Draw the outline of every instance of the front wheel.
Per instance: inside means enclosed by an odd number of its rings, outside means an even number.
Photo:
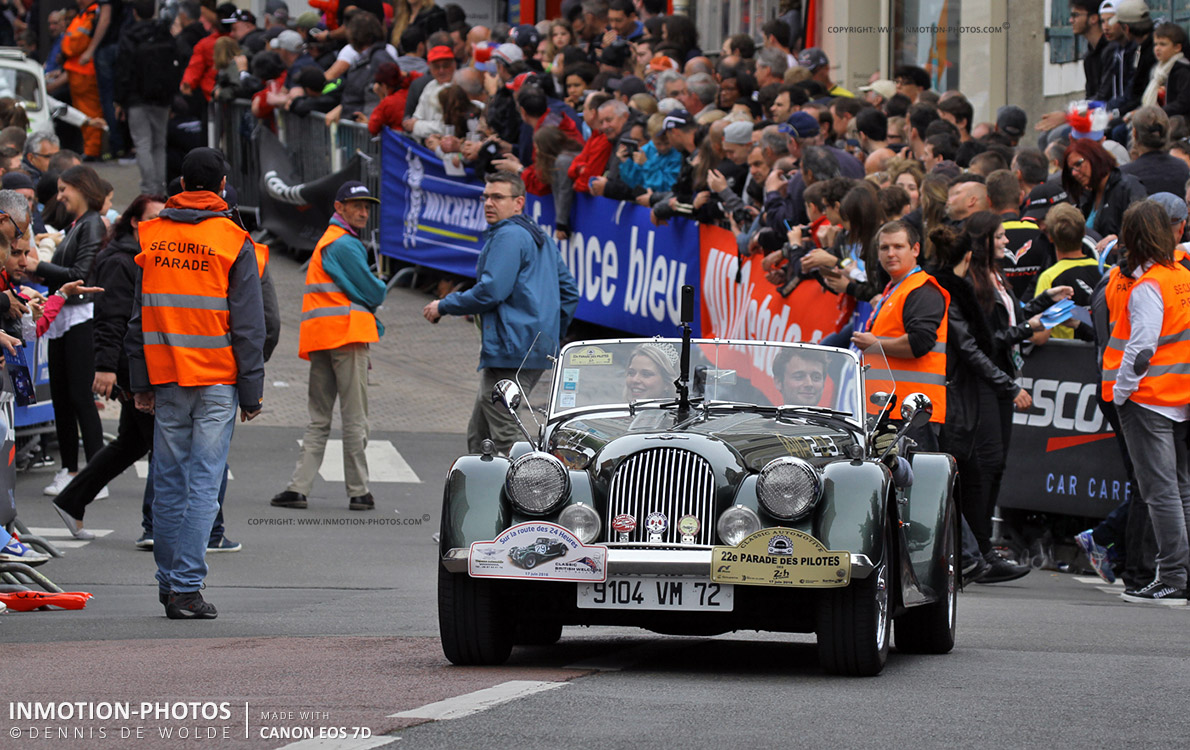
[[[958,575],[958,563],[957,558],[958,536],[956,518],[950,518],[947,523],[943,546],[944,588],[938,601],[910,609],[895,620],[895,641],[898,651],[909,653],[938,654],[948,653],[953,649],[956,638],[956,626]]]
[[[511,613],[506,605],[507,598],[500,595],[496,581],[472,578],[466,573],[452,574],[439,565],[438,582],[438,608],[440,637],[444,654],[449,661],[457,665],[496,665],[504,663],[509,657],[513,643],[513,631]]]
[[[881,563],[866,578],[852,582],[847,588],[824,591],[818,607],[817,636],[820,663],[828,673],[854,676],[872,676],[881,672],[887,660],[891,619],[891,566],[893,549],[890,534],[886,523]]]

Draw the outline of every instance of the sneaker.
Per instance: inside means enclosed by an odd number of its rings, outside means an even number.
[[[53,480],[48,486],[44,488],[43,493],[48,496],[57,496],[70,482],[73,478],[67,469],[63,468],[56,473]]]
[[[307,508],[307,499],[305,495],[295,492],[286,490],[273,497],[269,504],[276,507],[303,509]]]
[[[110,495],[109,488],[105,485],[96,495],[94,499],[97,500],[107,499]]]
[[[235,542],[224,536],[217,541],[209,542],[206,548],[207,552],[236,552],[242,550],[242,544]]]
[[[73,518],[66,510],[59,506],[55,501],[50,504],[60,517],[74,538],[80,540],[91,540],[95,539],[95,535],[81,526],[81,520]]]
[[[983,556],[988,567],[977,577],[972,577],[975,582],[987,584],[1001,583],[1019,579],[1028,574],[1031,570],[1029,565],[1018,564],[1005,559],[993,550]]]
[[[1156,579],[1140,590],[1124,592],[1120,597],[1127,601],[1137,603],[1155,604],[1167,606],[1184,606],[1188,605],[1186,588],[1176,588],[1162,583],[1159,579]]]
[[[213,605],[205,601],[200,592],[193,592],[175,593],[171,594],[166,605],[166,614],[169,619],[216,619],[217,611]]]
[[[1079,547],[1084,551],[1091,565],[1099,577],[1109,584],[1115,583],[1116,577],[1109,560],[1109,549],[1099,544],[1094,540],[1092,530],[1088,530],[1078,533],[1074,538]]]
[[[138,549],[151,551],[153,548],[153,538],[148,535],[143,535],[135,541],[135,545]]]
[[[349,500],[349,510],[373,510],[375,506],[372,494],[370,492],[362,496],[352,497]]]
[[[30,566],[36,566],[44,563],[50,559],[50,555],[37,551],[13,537],[9,543],[0,552],[0,562],[12,562],[23,563]]]

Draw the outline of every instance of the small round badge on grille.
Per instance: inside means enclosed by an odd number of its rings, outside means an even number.
[[[668,527],[668,520],[665,514],[660,512],[652,512],[646,517],[645,526],[649,534],[649,542],[659,542],[663,541],[662,536]]]
[[[678,522],[677,528],[681,535],[681,540],[682,544],[694,544],[695,538],[701,527],[698,517],[688,514],[681,517]]]
[[[634,517],[629,514],[619,514],[612,519],[611,528],[618,533],[618,542],[625,543],[629,541],[629,534],[636,529],[636,522]]]

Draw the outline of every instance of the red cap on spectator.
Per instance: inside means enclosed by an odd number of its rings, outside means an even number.
[[[444,45],[440,45],[431,49],[427,56],[427,60],[430,62],[449,59],[454,61],[454,54],[452,49]]]
[[[664,55],[655,55],[650,61],[649,68],[654,71],[677,70],[678,68],[676,61],[669,57]]]
[[[519,92],[519,91],[526,81],[535,75],[532,71],[519,74],[505,86],[515,92]]]

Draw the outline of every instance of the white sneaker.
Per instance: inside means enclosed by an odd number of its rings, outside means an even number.
[[[37,551],[13,537],[7,546],[0,550],[0,562],[18,562],[33,566],[46,562],[50,559],[50,555]]]
[[[63,468],[56,473],[51,484],[44,488],[43,494],[50,496],[57,496],[69,483],[73,478],[67,469]]]
[[[108,498],[110,494],[108,486],[105,485],[97,494],[95,497],[96,500],[100,500]]]

